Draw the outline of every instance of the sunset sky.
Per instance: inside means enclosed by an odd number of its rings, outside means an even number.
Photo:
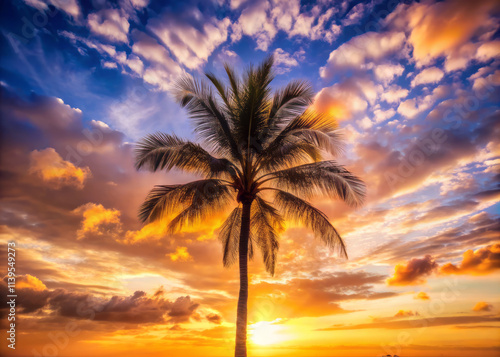
[[[173,235],[166,234],[165,223],[141,224],[136,216],[140,205],[154,184],[183,183],[196,177],[178,172],[137,172],[134,167],[134,143],[147,134],[160,131],[195,140],[188,117],[167,93],[173,82],[185,73],[200,77],[207,71],[222,75],[225,61],[240,71],[274,53],[276,66],[275,88],[297,78],[309,80],[317,93],[313,107],[337,118],[345,143],[344,154],[337,160],[367,183],[367,203],[358,210],[328,198],[312,202],[326,213],[347,244],[348,260],[338,258],[306,229],[289,222],[282,237],[275,277],[269,276],[259,256],[250,263],[249,356],[331,357],[336,356],[500,356],[500,75],[499,2],[494,0],[397,1],[322,0],[315,2],[292,0],[245,0],[177,1],[121,0],[113,4],[100,0],[16,0],[2,2],[0,46],[1,125],[0,232],[2,277],[7,269],[7,241],[16,241],[18,310],[16,351],[8,350],[3,331],[0,353],[10,356],[124,356],[221,357],[233,354],[237,296],[239,284],[237,267],[224,268],[217,233],[224,214]],[[7,296],[5,279],[0,284],[0,295]],[[6,304],[2,304],[0,311],[5,317]]]

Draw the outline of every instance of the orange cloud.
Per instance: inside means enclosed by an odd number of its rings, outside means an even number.
[[[40,151],[35,150],[30,153],[30,164],[29,173],[35,175],[48,185],[50,188],[58,189],[65,186],[72,186],[78,189],[83,189],[86,180],[91,176],[91,170],[87,167],[82,168],[74,166],[71,162],[63,160],[61,156],[52,148],[48,148]]]
[[[450,263],[444,264],[439,271],[444,274],[459,274],[482,275],[488,274],[496,270],[500,269],[500,243],[497,243],[474,251],[472,250],[468,250],[464,253],[462,262],[457,265]]]
[[[430,298],[428,294],[424,292],[420,292],[414,296],[414,299],[419,300],[430,300]]]
[[[29,274],[25,274],[27,275],[21,275],[16,277],[16,288],[19,289],[30,289],[38,291],[42,291],[47,289],[44,283],[36,277]]]
[[[400,310],[393,316],[396,317],[404,317],[417,316],[421,315],[417,312],[414,312],[410,310]]]
[[[187,247],[177,247],[176,251],[173,253],[167,255],[169,255],[171,260],[174,261],[188,261],[193,259],[191,255],[189,253],[187,249]]]
[[[386,280],[387,285],[398,286],[417,285],[425,283],[427,281],[423,277],[430,275],[439,265],[434,261],[430,255],[426,255],[425,257],[421,259],[415,258],[411,259],[407,264],[396,264],[395,269],[394,275]]]
[[[473,307],[473,311],[479,312],[483,311],[487,311],[487,312],[492,310],[493,308],[494,307],[490,304],[485,302],[479,302]]]
[[[431,4],[416,4],[407,10],[407,20],[400,19],[395,21],[404,21],[409,24],[411,30],[409,41],[413,46],[413,56],[419,65],[429,64],[436,58],[442,56],[448,56],[459,51],[473,36],[490,31],[496,27],[494,18],[490,15],[498,6],[498,2],[494,0],[488,0],[477,2],[465,0],[448,1]]]
[[[122,224],[120,219],[121,211],[114,209],[106,209],[102,204],[88,203],[77,208],[73,212],[77,214],[81,214],[83,218],[80,228],[77,232],[77,238],[79,239],[88,238],[94,236],[100,236],[109,235],[114,236],[122,230]]]

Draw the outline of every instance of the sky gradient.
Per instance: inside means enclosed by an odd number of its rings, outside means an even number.
[[[146,134],[160,131],[195,140],[187,115],[167,93],[176,79],[186,73],[200,78],[207,71],[222,76],[224,62],[240,71],[274,53],[276,66],[275,88],[297,77],[310,81],[316,93],[314,108],[337,118],[345,143],[344,154],[337,160],[367,183],[367,203],[358,210],[327,198],[312,203],[325,212],[347,243],[348,260],[339,259],[314,238],[311,232],[289,221],[282,237],[275,277],[267,275],[259,257],[250,263],[249,356],[375,356],[393,354],[404,356],[500,356],[500,122],[499,118],[500,78],[499,2],[492,0],[403,1],[346,1],[250,0],[174,1],[122,0],[117,2],[66,0],[18,0],[2,3],[0,44],[1,142],[0,272],[5,276],[7,241],[17,242],[18,333],[16,351],[8,350],[4,340],[0,351],[9,356],[230,356],[233,351],[238,280],[237,268],[224,269],[217,234],[223,214],[174,235],[166,235],[164,223],[139,224],[137,210],[153,184],[185,183],[195,177],[178,172],[160,173],[137,172],[133,165],[134,143]],[[5,278],[0,285],[1,296],[6,296]],[[0,310],[4,329],[6,304]]]

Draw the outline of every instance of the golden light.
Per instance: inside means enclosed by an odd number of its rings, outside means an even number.
[[[258,322],[249,326],[250,327],[249,332],[251,341],[255,344],[263,346],[275,344],[279,343],[292,338],[289,334],[283,331],[285,327],[279,323],[281,319],[277,319],[273,321],[264,321]]]

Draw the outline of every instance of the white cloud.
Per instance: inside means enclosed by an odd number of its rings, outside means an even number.
[[[279,31],[285,31],[290,39],[296,36],[304,37],[314,40],[322,40],[332,43],[340,32],[340,26],[330,22],[337,10],[335,7],[328,7],[324,4],[316,5],[308,12],[300,13],[300,0],[258,0],[253,2],[245,2],[246,7],[243,10],[238,20],[232,27],[232,33],[231,38],[233,42],[239,41],[243,35],[249,36],[256,40],[258,49],[266,51]]]
[[[492,58],[499,57],[500,55],[500,40],[494,40],[496,41],[492,41],[486,42],[479,46],[476,53],[475,57],[480,61],[484,62],[489,60]]]
[[[417,86],[421,84],[436,83],[440,81],[443,77],[444,76],[444,72],[440,69],[436,67],[431,67],[423,70],[415,76],[416,77],[412,80],[411,85],[413,87]]]
[[[278,48],[274,51],[275,69],[278,74],[282,74],[290,71],[291,67],[295,67],[299,65],[299,61],[304,59],[305,50],[300,50],[296,52],[292,55],[280,48]]]
[[[377,79],[383,83],[386,84],[390,83],[395,77],[399,76],[404,72],[404,68],[402,65],[398,64],[381,64],[374,67],[374,73]]]
[[[53,6],[57,9],[61,10],[76,19],[81,16],[81,11],[78,2],[75,0],[49,0],[45,1],[37,0],[23,0],[26,4],[39,10],[48,10],[48,6],[49,4]]]
[[[92,33],[99,35],[113,42],[128,43],[128,33],[130,25],[126,16],[126,15],[117,9],[104,9],[88,15],[88,25]]]
[[[395,85],[393,85],[388,89],[384,91],[381,95],[381,99],[386,102],[391,104],[394,103],[398,103],[399,101],[407,96],[409,92],[408,90]]]
[[[188,68],[193,69],[199,68],[209,57],[216,47],[226,41],[228,34],[228,28],[230,24],[230,20],[226,18],[219,20],[212,17],[206,17],[197,9],[193,9],[188,16],[183,15],[181,16],[167,12],[149,21],[147,26],[168,48],[178,61]]]
[[[362,68],[369,61],[376,62],[389,56],[402,49],[405,39],[404,33],[396,32],[377,33],[369,32],[354,38],[338,47],[337,49],[331,52],[326,65],[320,68],[320,74],[322,78],[331,78],[338,70],[342,70],[346,68]]]

